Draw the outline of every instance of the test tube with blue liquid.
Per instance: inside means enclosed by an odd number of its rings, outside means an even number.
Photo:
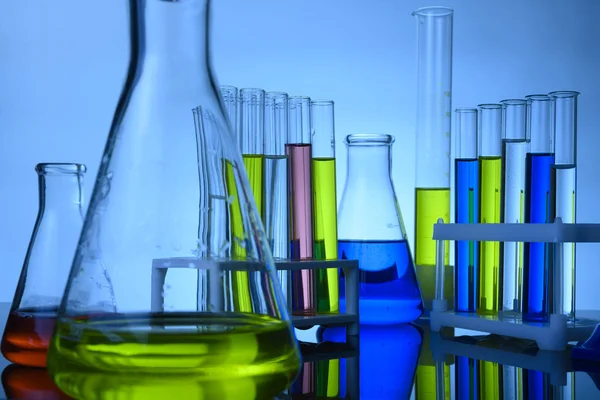
[[[576,147],[577,141],[577,100],[580,93],[572,91],[557,91],[549,94],[554,104],[554,133],[555,155],[554,164],[552,168],[552,190],[555,200],[555,217],[560,217],[563,223],[576,223],[576,179],[577,151]],[[563,277],[562,310],[554,310],[555,313],[565,314],[571,319],[575,319],[575,243],[563,243]]]
[[[479,223],[501,223],[501,200],[502,196],[501,177],[502,143],[502,106],[498,104],[482,104],[477,107],[479,111],[478,120],[478,149],[480,194],[479,211]],[[479,300],[477,306],[477,313],[487,315],[495,315],[499,312],[500,298],[500,242],[480,242],[480,251],[478,275],[479,279]]]
[[[529,144],[527,138],[527,102],[522,99],[510,99],[501,101],[502,107],[503,130],[502,147],[502,182],[503,194],[501,207],[502,223],[524,223],[525,163],[526,155]],[[502,309],[503,313],[518,313],[521,309],[522,263],[523,255],[523,243],[511,242],[503,242],[501,246],[503,294]]]
[[[552,223],[554,219],[554,197],[552,191],[552,168],[554,164],[553,125],[553,109],[552,98],[547,95],[526,95],[527,104],[528,124],[530,143],[530,149],[526,156],[525,210],[524,217],[525,223]],[[553,268],[553,249],[552,244],[537,242],[525,243],[524,246],[522,304],[522,317],[524,321],[543,322],[548,320],[550,311],[550,285],[552,281],[551,275]]]
[[[477,108],[457,108],[455,112],[455,145],[455,183],[454,187],[455,203],[455,223],[477,223],[479,212],[479,168],[477,156]],[[455,311],[464,312],[475,312],[477,301],[477,271],[479,259],[478,241],[455,241],[454,291]]]

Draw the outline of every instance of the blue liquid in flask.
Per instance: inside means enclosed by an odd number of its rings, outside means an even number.
[[[375,325],[412,322],[420,317],[423,312],[423,307],[421,295],[408,245],[407,240],[387,241],[366,241],[338,240],[338,253],[341,259],[358,260],[359,266],[359,316],[361,324],[371,324]],[[343,313],[346,309],[345,294],[345,280],[342,272],[340,283],[340,307]]]
[[[524,243],[523,289],[523,320],[544,322],[548,320],[549,314],[549,294],[550,276],[553,267],[552,258],[552,244],[534,242],[535,243]],[[525,217],[525,223],[553,223],[554,205],[554,198],[551,188],[551,170],[554,159],[554,154],[530,154],[526,156]]]

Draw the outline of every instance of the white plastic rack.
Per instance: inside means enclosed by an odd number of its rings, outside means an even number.
[[[552,224],[444,224],[441,218],[434,226],[433,238],[437,243],[436,284],[436,292],[430,317],[431,330],[437,332],[443,327],[454,327],[518,338],[529,339],[536,342],[540,350],[561,351],[566,350],[568,342],[584,340],[590,336],[599,321],[584,319],[569,320],[562,310],[563,301],[562,296],[564,283],[562,277],[563,243],[600,243],[600,224],[564,224],[558,217]],[[501,313],[496,316],[484,316],[473,313],[463,313],[448,310],[448,305],[443,293],[444,271],[444,244],[446,240],[494,241],[499,242],[536,242],[555,243],[554,282],[554,314],[550,315],[549,322],[524,322],[518,314],[505,315]]]
[[[312,316],[291,316],[293,327],[304,329],[316,326],[345,326],[347,338],[359,335],[358,294],[358,260],[313,260],[287,261],[276,262],[276,270],[285,271],[316,270],[334,268],[343,270],[345,275],[346,313],[323,313]],[[168,269],[179,268],[206,270],[209,277],[213,276],[217,279],[207,279],[209,287],[206,288],[206,300],[210,308],[214,310],[224,310],[224,303],[225,295],[222,280],[218,278],[226,271],[264,271],[264,264],[258,262],[246,261],[201,259],[184,257],[180,258],[153,259],[152,277],[151,310],[156,311],[164,311],[164,300],[162,293]],[[287,295],[288,308],[291,315],[291,278],[282,285]]]

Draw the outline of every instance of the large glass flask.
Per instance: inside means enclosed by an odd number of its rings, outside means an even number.
[[[3,370],[1,379],[5,394],[7,399],[58,400],[69,400],[72,399],[60,391],[49,375],[46,369],[26,367],[15,364],[10,364]]]
[[[429,311],[431,302],[434,297],[435,281],[436,247],[433,238],[433,225],[442,217],[445,223],[450,223],[451,120],[452,57],[453,10],[445,7],[425,7],[412,12],[417,21],[418,33],[417,53],[418,71],[417,80],[416,163],[415,218],[415,261],[426,307]],[[445,266],[449,266],[449,246],[446,242],[445,250]],[[451,271],[446,271],[445,276],[451,276]],[[452,299],[452,290],[446,298]]]
[[[348,152],[347,175],[338,214],[338,253],[341,259],[359,260],[359,315],[361,324],[385,324],[410,322],[420,317],[423,312],[422,300],[397,198],[391,176],[391,148],[395,138],[391,135],[379,134],[355,134],[347,136],[346,141]],[[340,308],[345,311],[345,285],[342,278],[340,285]]]
[[[83,164],[63,163],[43,163],[36,166],[35,170],[38,176],[39,198],[39,210],[15,294],[2,339],[1,351],[5,358],[14,363],[34,367],[45,367],[48,347],[69,273],[69,269],[83,222],[83,178],[87,168]]]
[[[129,396],[141,396],[148,382],[182,382],[175,398],[270,399],[292,381],[300,366],[300,357],[268,245],[240,151],[231,132],[210,66],[207,32],[209,0],[166,1],[156,0],[131,0],[132,57],[126,82],[115,115],[73,263],[50,348],[48,368],[60,388],[68,394],[112,388],[110,397],[125,391]],[[233,255],[231,212],[239,212],[243,221],[243,252]],[[247,273],[250,305],[239,303],[233,283],[239,271]],[[228,173],[235,175],[235,193],[229,192]]]

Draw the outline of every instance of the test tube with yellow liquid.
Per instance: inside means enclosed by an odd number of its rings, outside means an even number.
[[[418,31],[418,52],[416,148],[415,237],[414,249],[416,269],[426,311],[431,309],[431,304],[434,297],[435,283],[436,247],[433,237],[433,227],[440,217],[446,223],[450,223],[451,118],[452,62],[453,9],[444,7],[424,7],[412,12],[417,19]],[[448,278],[444,297],[453,303],[452,280]],[[445,266],[449,269],[449,246],[445,245]],[[452,270],[447,270],[445,276],[452,276]]]
[[[502,104],[481,104],[477,107],[479,111],[478,130],[478,147],[480,199],[479,223],[501,223],[502,177]],[[477,313],[487,315],[494,315],[498,313],[500,304],[500,242],[480,242],[479,272],[479,295]]]

